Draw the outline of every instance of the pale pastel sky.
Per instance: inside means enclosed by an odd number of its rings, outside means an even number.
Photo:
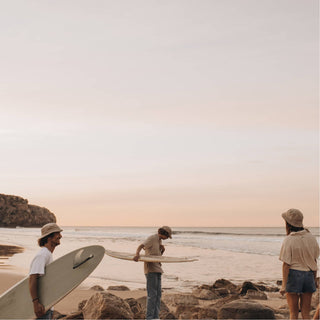
[[[0,4],[0,106],[1,110],[0,143],[0,193],[19,195],[54,212],[60,225],[149,226],[283,226],[281,213],[294,206],[304,212],[306,226],[319,226],[319,60],[319,5],[317,0],[94,0],[21,1],[2,0]]]

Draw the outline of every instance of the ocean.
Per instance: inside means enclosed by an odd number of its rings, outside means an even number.
[[[164,273],[162,282],[163,288],[183,291],[187,291],[195,286],[203,284],[211,284],[218,279],[225,278],[237,284],[247,280],[257,282],[262,281],[273,286],[281,277],[282,262],[278,258],[282,242],[285,237],[285,228],[184,228],[178,227],[173,229],[174,233],[172,239],[162,241],[166,248],[165,255],[170,256],[198,258],[198,261],[187,263],[163,264]],[[90,245],[99,244],[110,250],[134,253],[139,244],[147,237],[157,232],[157,228],[147,227],[63,227],[61,245],[56,248],[53,254],[55,259],[75,249]],[[131,289],[145,288],[145,277],[143,273],[143,263],[120,260],[105,256],[95,271],[83,282],[82,286],[89,287],[100,284],[104,289],[111,285],[125,285]],[[16,266],[19,271],[27,274],[31,260],[38,250],[37,239],[40,234],[40,228],[18,228],[14,229],[0,228],[0,243],[18,245],[26,248],[23,253],[15,255],[8,260],[8,264]],[[319,243],[319,228],[308,228],[316,236]]]

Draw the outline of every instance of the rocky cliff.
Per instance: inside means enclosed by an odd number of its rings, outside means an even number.
[[[54,214],[47,209],[46,208],[28,204],[28,200],[17,196],[10,195],[0,194],[0,227],[40,227],[47,223],[56,222],[56,218]]]

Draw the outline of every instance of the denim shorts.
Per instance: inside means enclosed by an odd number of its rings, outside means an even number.
[[[290,269],[286,286],[286,292],[293,293],[305,293],[307,292],[312,293],[316,291],[316,287],[315,282],[314,275],[312,271],[302,271],[298,270]]]

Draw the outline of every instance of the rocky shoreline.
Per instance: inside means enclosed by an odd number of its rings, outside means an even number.
[[[56,222],[56,216],[46,208],[34,205],[28,204],[28,200],[18,196],[10,195],[0,194],[0,227],[14,228],[19,227],[42,227],[45,223]]]
[[[279,292],[281,281],[273,286],[268,286],[262,283],[254,283],[247,281],[240,285],[236,285],[225,279],[219,279],[212,285],[204,285],[197,287],[189,294],[183,293],[170,293],[164,290],[161,304],[160,319],[289,319],[289,310],[285,298],[281,298]],[[57,309],[55,316],[59,319],[144,319],[146,310],[146,292],[142,297],[136,298],[122,298],[116,291],[130,291],[126,286],[110,287],[105,290],[101,286],[96,286],[90,289],[95,291],[88,299],[79,302],[78,311],[68,314],[60,314]],[[311,316],[313,315],[319,300],[319,291],[313,295]]]

